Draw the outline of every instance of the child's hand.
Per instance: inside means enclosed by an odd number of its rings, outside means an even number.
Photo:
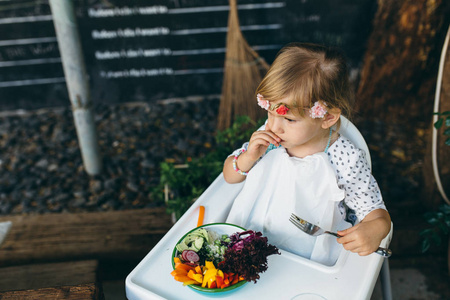
[[[265,152],[270,144],[271,143],[278,147],[281,139],[266,126],[264,131],[257,131],[253,133],[250,139],[249,144],[246,151],[240,155],[236,162],[236,166],[240,171],[248,172],[254,165],[257,161]],[[230,155],[225,161],[223,171],[224,179],[229,183],[236,183],[241,182],[245,180],[246,176],[242,175],[235,171],[233,165],[234,157]]]
[[[268,147],[271,143],[278,147],[281,140],[276,134],[271,131],[267,124],[265,130],[263,131],[257,131],[253,133],[250,139],[249,144],[247,150],[247,155],[251,160],[256,161],[264,154]]]
[[[390,227],[390,217],[386,210],[378,209],[368,214],[362,222],[352,227],[342,231],[338,231],[338,234],[343,237],[337,239],[338,243],[342,244],[345,249],[363,256],[368,255],[377,250],[384,237],[389,233]]]
[[[377,250],[381,241],[384,237],[381,237],[376,234],[376,230],[369,222],[365,222],[356,225],[348,229],[341,231],[337,233],[343,237],[337,239],[338,243],[342,244],[345,249],[358,254],[362,256],[368,255]]]

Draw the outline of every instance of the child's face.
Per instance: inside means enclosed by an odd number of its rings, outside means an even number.
[[[265,129],[270,131],[277,135],[281,140],[280,144],[287,149],[288,153],[293,156],[302,157],[319,152],[324,151],[328,136],[329,130],[322,128],[322,119],[313,119],[307,114],[303,116],[294,115],[290,109],[285,115],[280,115],[275,111],[268,110],[268,122]],[[281,100],[279,102],[289,103],[289,102]],[[277,101],[271,103],[277,103]]]

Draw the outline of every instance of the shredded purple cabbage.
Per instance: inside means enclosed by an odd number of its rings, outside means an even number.
[[[223,261],[219,265],[220,269],[226,272],[230,272],[238,274],[248,281],[253,281],[256,282],[260,278],[259,273],[266,271],[268,267],[267,262],[267,256],[274,254],[280,254],[277,247],[269,244],[267,238],[262,236],[262,233],[250,230],[230,235],[230,241],[228,244],[228,248],[225,252]]]

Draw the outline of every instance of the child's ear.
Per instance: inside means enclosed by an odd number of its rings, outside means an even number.
[[[341,114],[341,110],[338,108],[331,108],[333,109],[329,109],[322,122],[322,127],[323,129],[327,129],[331,127],[337,123],[339,119]]]

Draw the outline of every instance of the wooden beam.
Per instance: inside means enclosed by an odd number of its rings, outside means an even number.
[[[129,257],[135,259],[143,258],[172,226],[171,218],[165,211],[164,207],[158,208],[105,212],[46,214],[40,215],[0,216],[0,221],[12,221],[11,229],[0,249],[0,267],[41,262],[52,262],[68,260],[99,259],[123,259]]]
[[[32,290],[11,291],[5,292],[0,292],[0,299],[5,300],[15,300],[19,299],[24,300],[47,299],[56,299],[83,300],[96,299],[103,300],[104,298],[103,294],[100,287],[94,283],[90,283],[88,284],[83,284],[75,286],[69,286],[51,287]]]
[[[27,290],[44,288],[58,286],[72,286],[82,284],[94,283],[98,281],[97,276],[98,262],[95,260],[90,260],[86,261],[77,261],[26,265],[0,268],[0,292],[22,290]]]

